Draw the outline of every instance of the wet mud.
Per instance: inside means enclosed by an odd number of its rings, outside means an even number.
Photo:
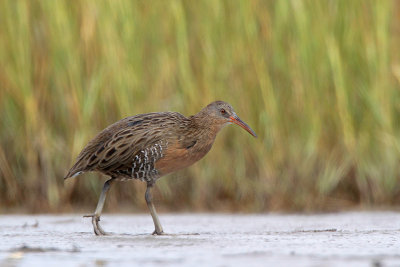
[[[283,215],[273,214],[251,215],[213,214],[159,214],[166,235],[152,237],[153,225],[150,215],[127,215],[105,214],[101,217],[101,226],[110,234],[106,236],[94,236],[90,218],[82,218],[81,214],[57,215],[0,215],[0,266],[61,266],[227,266],[400,266],[400,213],[392,212],[349,212],[345,213],[312,215]]]

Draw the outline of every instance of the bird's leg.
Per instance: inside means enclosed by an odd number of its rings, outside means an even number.
[[[88,215],[83,216],[86,217],[92,217],[92,224],[94,229],[94,233],[97,235],[106,235],[106,232],[99,226],[100,217],[104,204],[106,197],[108,191],[114,181],[114,177],[105,182],[94,214]]]
[[[146,202],[149,209],[155,226],[155,231],[154,229],[153,235],[161,235],[163,234],[163,230],[161,225],[157,214],[154,206],[152,202],[151,187],[152,189],[153,185],[152,183],[148,183],[145,195]]]

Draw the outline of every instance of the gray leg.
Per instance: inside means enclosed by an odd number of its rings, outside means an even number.
[[[151,189],[153,185],[153,184],[148,183],[145,195],[146,202],[151,214],[155,227],[155,231],[154,229],[153,235],[159,235],[163,234],[163,230],[159,220],[154,206],[152,202]]]
[[[104,185],[94,214],[88,215],[83,216],[86,217],[92,217],[92,224],[94,229],[94,233],[97,235],[106,235],[105,231],[101,228],[99,224],[100,218],[101,213],[103,208],[107,193],[113,182],[115,181],[114,178],[110,178],[112,179],[107,180]]]

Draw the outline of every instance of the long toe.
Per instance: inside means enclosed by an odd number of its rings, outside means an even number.
[[[95,234],[98,236],[107,235],[103,229],[98,225],[93,227],[95,228],[93,229]]]
[[[98,225],[98,221],[96,217],[94,215],[92,218],[92,222],[94,233],[97,235],[102,235],[101,231],[99,229]]]
[[[107,235],[107,234],[101,227],[98,221],[96,221],[96,226],[94,230],[97,236],[98,235]]]
[[[101,227],[99,223],[101,217],[95,214],[91,214],[89,215],[85,215],[82,217],[90,217],[92,218],[92,222],[94,233],[97,235],[106,235],[106,233]]]
[[[153,235],[164,235],[166,234],[162,231],[160,231],[154,230],[152,234]]]

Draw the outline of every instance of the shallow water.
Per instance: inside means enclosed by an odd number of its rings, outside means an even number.
[[[101,226],[111,235],[98,237],[93,234],[90,218],[82,218],[81,214],[65,215],[0,215],[0,266],[55,266],[62,263],[62,266],[131,266],[135,265],[148,266],[162,265],[169,266],[262,266],[400,266],[400,213],[388,212],[354,212],[346,213],[315,215],[280,215],[274,214],[256,215],[194,214],[188,215],[160,214],[160,219],[164,229],[169,235],[155,237],[150,234],[154,229],[150,215],[116,215],[104,214],[101,219]]]

